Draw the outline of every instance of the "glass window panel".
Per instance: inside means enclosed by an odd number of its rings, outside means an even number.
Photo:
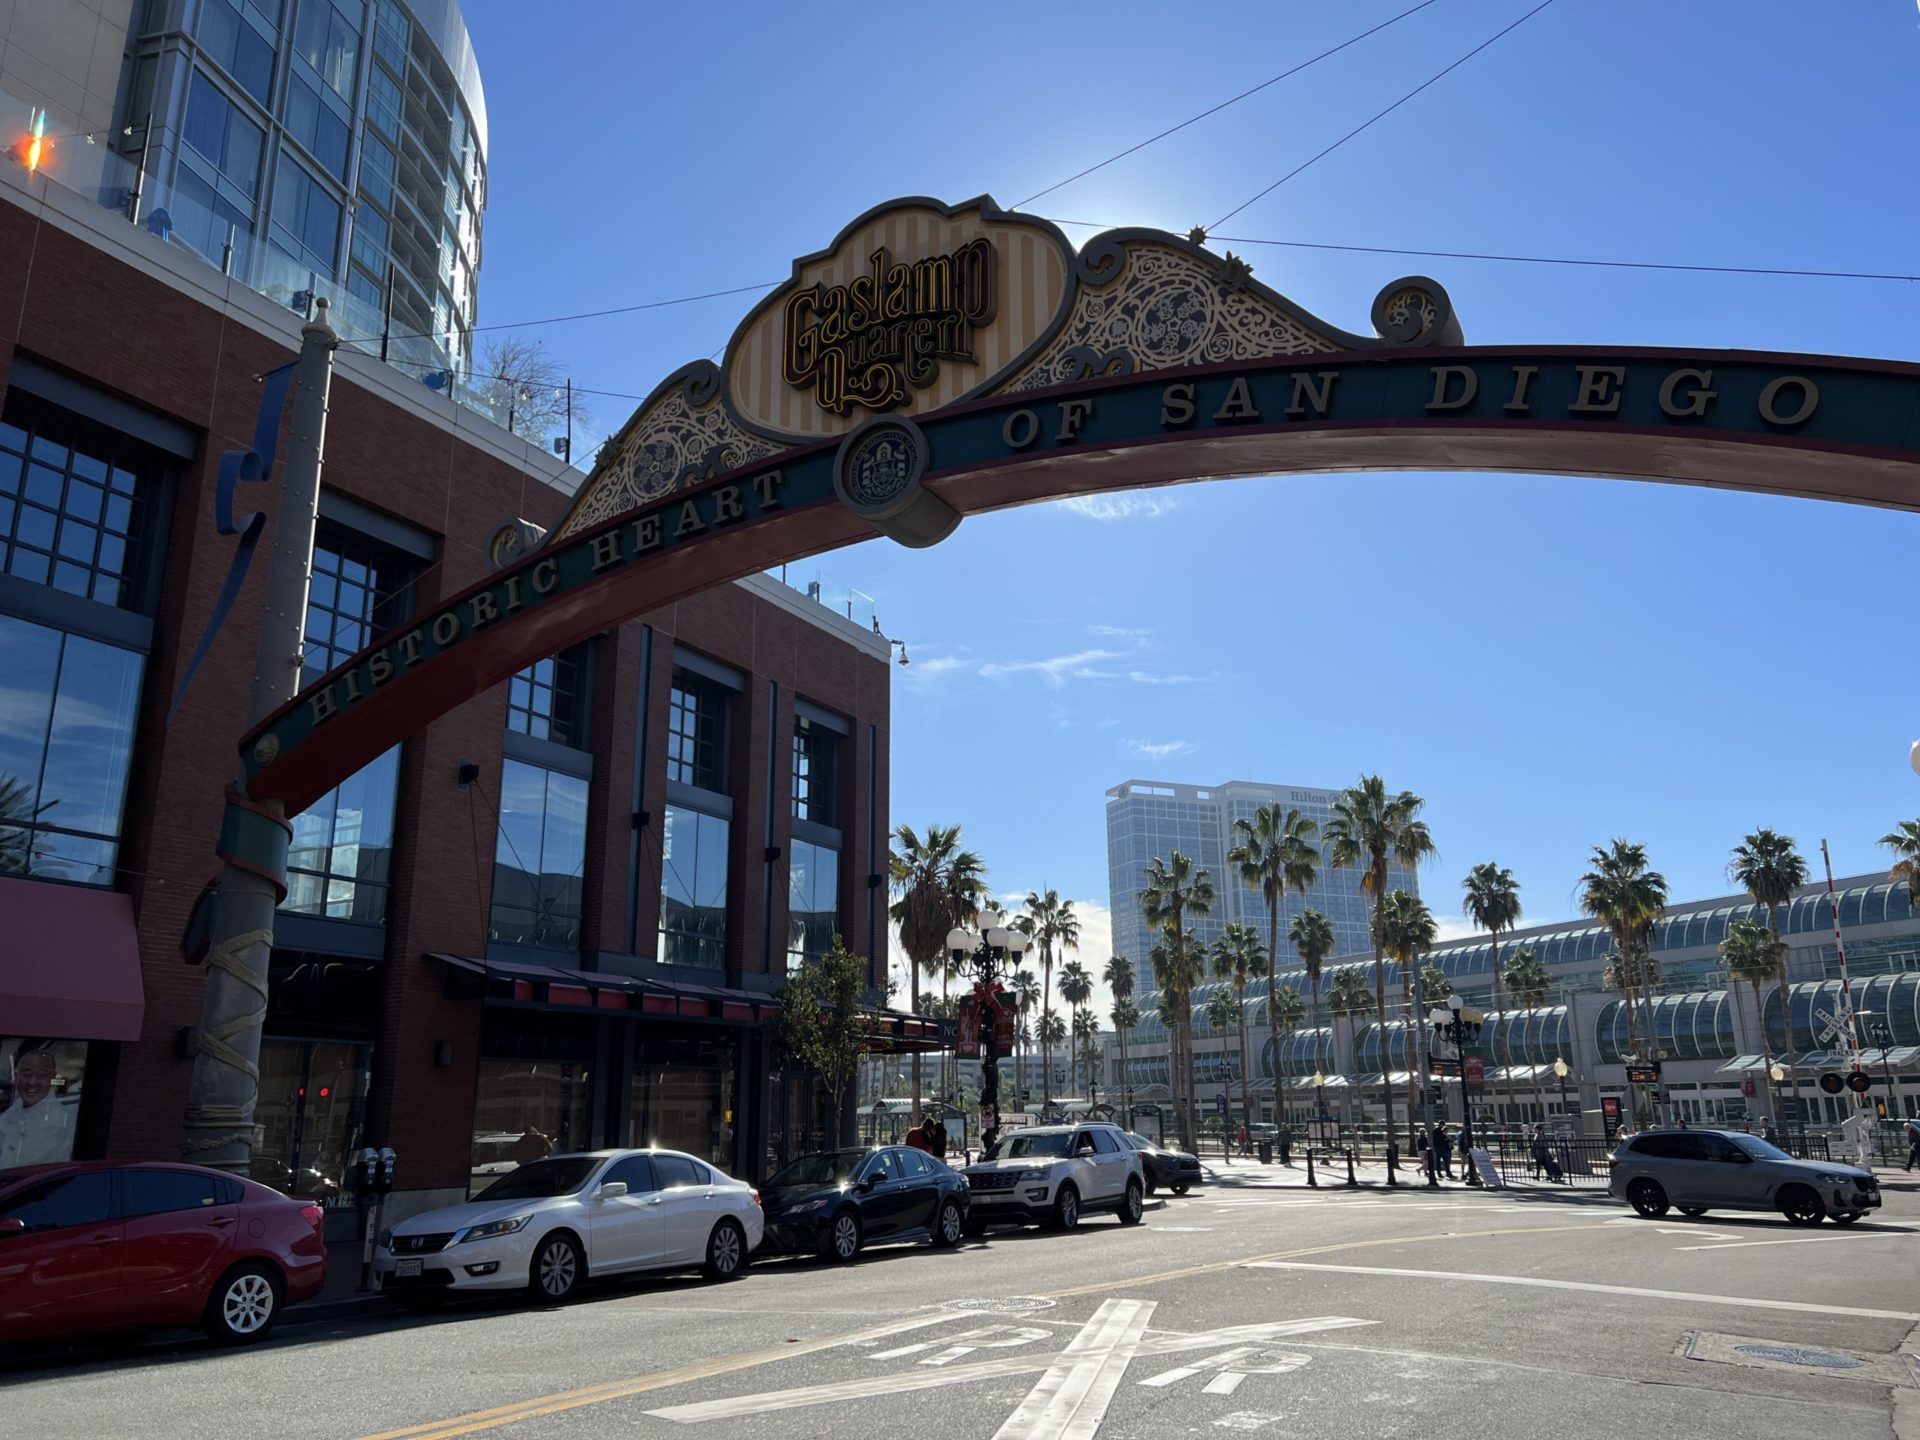
[[[102,835],[118,835],[142,669],[141,658],[134,653],[72,635],[66,641],[40,798],[42,820],[62,828]]]
[[[52,587],[83,598],[89,594],[91,573],[86,567],[66,561],[60,561],[53,566]]]
[[[97,531],[90,526],[68,520],[61,523],[57,551],[61,556],[79,562],[83,565],[90,564],[94,557],[97,541]]]
[[[14,541],[48,551],[53,548],[57,522],[54,512],[31,505],[24,505],[19,508],[15,520]]]
[[[24,495],[27,500],[55,509],[61,505],[64,486],[64,476],[62,470],[36,463],[27,467],[27,481]]]
[[[50,562],[44,553],[15,548],[9,557],[8,572],[32,583],[47,583],[50,572]]]

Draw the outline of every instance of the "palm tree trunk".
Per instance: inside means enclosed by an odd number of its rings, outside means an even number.
[[[1050,942],[1043,942],[1041,960],[1043,971],[1043,1000],[1040,1033],[1043,1063],[1042,1071],[1043,1087],[1042,1117],[1050,1111],[1051,1059],[1049,1028],[1051,963]]]
[[[1309,976],[1311,988],[1315,1030],[1315,1059],[1314,1074],[1323,1076],[1325,1067],[1320,1063],[1319,1047],[1319,1036],[1321,1024],[1320,978],[1317,973]],[[1323,1086],[1315,1085],[1315,1102],[1316,1116],[1325,1112]]]
[[[1492,947],[1492,970],[1494,1007],[1499,1016],[1499,1032],[1505,1051],[1504,1070],[1509,1072],[1507,1103],[1514,1104],[1513,1085],[1510,1075],[1512,1068],[1510,1028],[1502,999],[1502,980],[1499,962],[1498,928],[1491,931]],[[1496,1128],[1500,1124],[1498,1104],[1496,1110]],[[1497,1097],[1498,1086],[1494,1090]]]
[[[1236,985],[1236,995],[1240,1002],[1239,1021],[1239,1049],[1242,1074],[1241,1084],[1244,1118],[1243,1123],[1249,1126],[1253,1123],[1250,1080],[1247,1059],[1247,1029],[1244,1013],[1244,985]]]
[[[1769,1049],[1764,1024],[1764,1007],[1759,979],[1750,979],[1750,987],[1754,999],[1756,1022],[1763,1061],[1771,1061],[1767,1053]],[[1773,1087],[1770,1063],[1763,1063],[1761,1071],[1762,1081],[1766,1088],[1766,1094],[1770,1117],[1778,1118],[1778,1098]]]
[[[922,1053],[917,1048],[911,1056],[911,1087],[912,1091],[911,1118],[917,1121],[922,1107]],[[919,981],[920,970],[917,958],[910,958],[910,970],[911,1010],[917,1017],[921,1005]]]
[[[1416,1133],[1414,1082],[1415,1060],[1413,1002],[1410,967],[1402,966],[1404,1012],[1406,1017],[1403,1029],[1403,1058],[1406,1068],[1408,1142],[1408,1154],[1417,1154],[1418,1141]],[[1417,956],[1413,963],[1419,964]]]
[[[1281,1089],[1281,1058],[1276,1005],[1278,982],[1278,895],[1270,901],[1270,937],[1268,961],[1268,987],[1272,1072],[1275,1090],[1274,1124],[1284,1124],[1283,1095]]]
[[[1385,1025],[1384,961],[1381,911],[1384,903],[1384,864],[1381,864],[1382,882],[1374,887],[1374,909],[1372,935],[1375,970],[1376,1008],[1375,1021],[1378,1036],[1377,1057],[1382,1066],[1381,1079],[1385,1129],[1390,1136],[1393,1132],[1392,1095],[1388,1065]]]
[[[1797,1064],[1797,1048],[1795,1043],[1791,1010],[1791,993],[1786,974],[1785,954],[1778,923],[1778,906],[1769,906],[1769,928],[1774,951],[1779,987],[1782,1000],[1782,1013],[1790,1091],[1795,1103],[1796,1112],[1800,1109],[1800,1094]],[[1800,1122],[1804,1127],[1805,1121],[1803,1116]]]

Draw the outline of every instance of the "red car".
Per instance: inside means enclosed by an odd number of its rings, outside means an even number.
[[[283,1307],[315,1296],[325,1280],[322,1208],[223,1172],[184,1164],[87,1162],[38,1165],[0,1172],[0,1343],[201,1327],[218,1343],[260,1340],[271,1329]]]

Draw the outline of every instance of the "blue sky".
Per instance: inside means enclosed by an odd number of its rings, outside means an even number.
[[[1531,922],[1568,917],[1589,847],[1620,834],[1645,842],[1678,899],[1723,892],[1727,849],[1756,824],[1833,845],[1839,874],[1882,868],[1875,838],[1920,809],[1906,748],[1920,728],[1914,565],[1920,516],[1836,505],[1584,478],[1400,473],[1219,482],[976,518],[929,552],[874,542],[821,558],[824,571],[875,596],[884,627],[911,647],[894,693],[893,819],[961,823],[1003,892],[1051,885],[1095,911],[1085,959],[1104,961],[1104,790],[1127,777],[1340,785],[1369,770],[1424,796],[1441,856],[1421,881],[1437,914],[1456,912],[1460,876],[1482,859],[1514,868]],[[1381,284],[1423,270],[1448,287],[1469,341],[1738,347],[1920,359],[1920,289],[1908,284],[1704,275],[1329,254],[1244,243],[1272,239],[1715,264],[1915,272],[1920,29],[1911,1],[1560,0],[1218,231],[1263,280],[1335,325],[1362,331]],[[776,280],[866,207],[897,195],[1025,197],[1407,8],[1414,0],[1201,7],[1016,5],[819,7],[575,0],[545,7],[466,0],[489,102],[492,150],[480,322],[498,325]],[[1186,229],[1219,217],[1530,8],[1533,0],[1438,0],[1410,19],[1031,206],[1053,218]],[[717,351],[753,295],[532,330],[585,388],[641,395],[676,365]],[[600,397],[597,429],[617,428],[632,402]]]

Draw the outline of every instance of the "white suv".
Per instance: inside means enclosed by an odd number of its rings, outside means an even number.
[[[1113,1210],[1125,1225],[1139,1224],[1143,1216],[1145,1185],[1141,1159],[1117,1126],[1100,1123],[1025,1128],[1004,1134],[980,1162],[963,1171],[971,1192],[967,1233],[978,1235],[990,1224],[1046,1223],[1059,1230],[1073,1231],[1083,1213]]]

